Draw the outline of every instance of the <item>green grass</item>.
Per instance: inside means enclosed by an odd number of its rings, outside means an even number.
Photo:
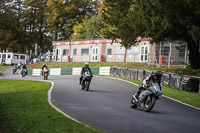
[[[50,83],[41,82],[37,81],[30,81],[10,80],[0,79],[0,84],[1,82],[0,89],[0,132],[3,133],[43,133],[92,133],[99,132],[91,128],[85,126],[79,123],[75,122],[59,113],[52,108],[48,103],[47,98],[47,92],[51,85]]]
[[[8,66],[4,65],[6,66],[2,65],[4,66],[0,65],[0,71],[11,67],[13,66]]]
[[[90,67],[96,67],[113,66],[121,67],[134,68],[146,69],[153,70],[160,70],[164,72],[168,72],[178,74],[185,75],[189,75],[196,76],[200,77],[200,69],[195,70],[188,66],[187,68],[175,67],[168,68],[166,67],[162,67],[158,68],[155,66],[149,66],[145,63],[124,63],[120,62],[118,63],[100,62],[90,62]],[[72,62],[46,62],[45,64],[50,68],[66,68],[79,67],[83,67],[84,63]],[[36,63],[38,64],[33,64],[28,66],[28,68],[41,68],[43,63]]]
[[[193,106],[196,107],[200,108],[200,93],[196,93],[188,92],[172,88],[165,86],[163,86],[163,95],[167,96],[174,99],[182,102]],[[142,84],[142,81],[135,80],[119,77],[115,77],[117,78],[129,81],[138,85]]]

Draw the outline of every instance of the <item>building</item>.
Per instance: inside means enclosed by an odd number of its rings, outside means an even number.
[[[53,61],[62,62],[125,62],[141,62],[139,63],[145,62],[149,64],[150,65],[156,65],[158,66],[165,65],[169,67],[172,65],[184,65],[188,63],[188,59],[187,55],[188,55],[186,44],[185,42],[178,41],[168,42],[170,41],[160,42],[160,43],[156,45],[155,43],[151,44],[149,40],[147,38],[143,38],[139,37],[138,42],[136,46],[133,46],[126,51],[124,47],[122,47],[120,43],[121,41],[120,39],[116,39],[116,40],[112,42],[112,40],[108,39],[96,39],[86,40],[64,41],[56,41],[52,42],[53,48],[53,54],[52,59]]]
[[[53,61],[62,62],[124,62],[124,58],[126,57],[126,62],[147,62],[149,57],[148,58],[148,54],[152,51],[150,51],[150,47],[152,46],[148,40],[146,39],[139,39],[142,41],[138,42],[138,46],[133,46],[129,49],[127,50],[127,54],[125,57],[125,48],[121,46],[120,42],[122,41],[118,39],[112,42],[112,40],[108,39],[94,39],[90,40],[86,40],[66,41],[56,41],[52,42],[53,48],[53,55],[52,59]]]

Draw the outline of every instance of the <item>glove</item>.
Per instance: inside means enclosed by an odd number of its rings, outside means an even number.
[[[148,87],[148,84],[143,85],[146,87]]]

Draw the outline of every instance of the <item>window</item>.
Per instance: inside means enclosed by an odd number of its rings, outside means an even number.
[[[77,54],[77,49],[73,49],[73,56],[76,56]]]
[[[14,59],[19,59],[19,55],[14,55]]]
[[[9,54],[8,53],[7,58],[11,58],[11,54]]]
[[[23,55],[21,55],[20,58],[21,59],[25,60],[25,56]]]
[[[125,53],[125,48],[123,47],[115,47],[115,54],[118,55],[124,55]]]
[[[81,53],[82,57],[84,55],[89,55],[89,48],[83,48],[81,49]]]
[[[138,54],[139,52],[139,47],[137,46],[134,46],[130,47],[127,51],[128,56],[129,55]]]
[[[64,49],[63,51],[63,55],[69,55],[69,49]]]
[[[142,46],[141,49],[141,57],[140,57],[142,62],[144,62],[148,61],[148,46]]]
[[[107,51],[107,55],[112,55],[112,48],[108,48]]]
[[[0,53],[0,57],[1,59],[1,55]]]

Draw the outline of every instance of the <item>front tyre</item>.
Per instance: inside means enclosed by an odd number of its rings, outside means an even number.
[[[87,92],[89,90],[90,82],[92,81],[86,81],[85,86]]]
[[[155,104],[156,99],[154,95],[148,95],[144,102],[144,110],[147,112],[151,111]]]
[[[130,106],[131,105],[132,108],[137,108],[136,102],[135,101],[132,95]]]

